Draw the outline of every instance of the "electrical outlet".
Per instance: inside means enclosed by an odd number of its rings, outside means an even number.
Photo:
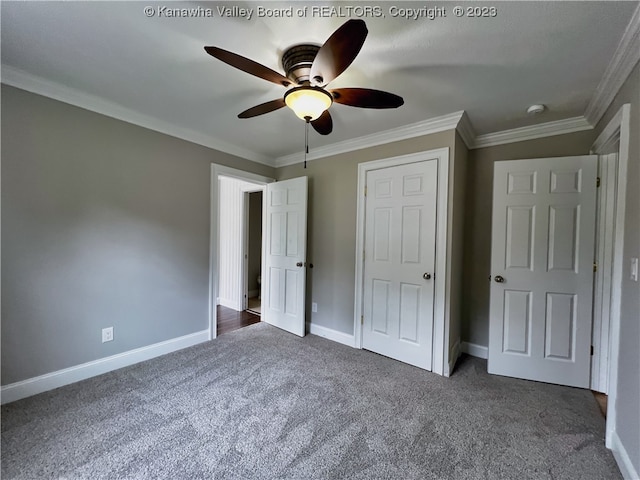
[[[318,309],[318,306],[316,302],[312,302],[312,311],[313,313],[317,313]]]
[[[110,327],[102,329],[102,343],[113,341],[113,327]]]

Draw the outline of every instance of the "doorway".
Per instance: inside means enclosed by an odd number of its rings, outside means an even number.
[[[245,247],[245,255],[246,273],[244,285],[247,302],[245,309],[250,313],[260,316],[262,299],[261,295],[262,273],[262,234],[263,226],[262,222],[263,218],[263,190],[245,192],[245,203],[246,207],[245,216],[245,230],[246,234]]]
[[[224,329],[229,329],[228,321],[235,322],[239,320],[246,323],[246,316],[256,315],[245,312],[247,300],[244,296],[247,286],[246,262],[243,257],[245,253],[245,226],[248,222],[248,210],[244,205],[244,198],[248,191],[261,191],[265,185],[274,181],[270,178],[220,165],[212,164],[211,172],[210,249],[209,278],[210,291],[209,300],[209,339],[215,339],[219,332],[220,322],[225,321]],[[224,200],[223,196],[228,196],[230,200]]]

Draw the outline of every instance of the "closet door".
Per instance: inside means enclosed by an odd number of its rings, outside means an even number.
[[[363,348],[426,369],[431,370],[433,336],[435,247],[436,241],[437,159],[431,159],[367,172],[366,186],[364,283]]]

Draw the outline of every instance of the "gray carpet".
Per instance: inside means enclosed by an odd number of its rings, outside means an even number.
[[[299,338],[262,323],[222,336],[210,342],[7,405],[2,407],[2,479],[241,479],[387,479],[613,479],[621,477],[612,456],[604,446],[604,420],[590,391],[487,375],[485,361],[464,356],[450,380],[368,352],[346,347],[316,336]]]

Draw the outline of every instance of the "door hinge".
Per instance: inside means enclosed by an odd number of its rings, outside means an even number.
[[[365,316],[361,315],[361,325],[365,324],[364,323],[364,317]]]
[[[365,184],[364,191],[364,195],[366,198],[367,194],[367,187]]]
[[[594,354],[594,347],[592,344],[590,347],[590,355],[593,356]]]
[[[601,179],[602,178],[598,177],[596,179],[596,187],[599,188],[601,184]]]
[[[595,261],[593,264],[593,272],[597,272],[598,270],[598,265]]]

